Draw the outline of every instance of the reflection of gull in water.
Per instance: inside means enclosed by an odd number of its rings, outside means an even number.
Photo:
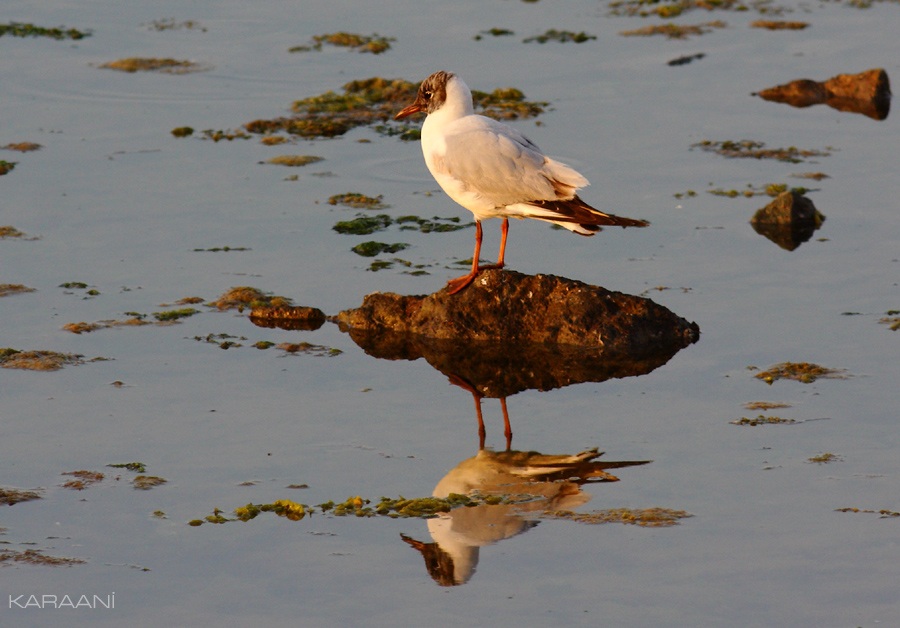
[[[604,469],[645,464],[650,461],[629,461],[603,462],[595,460],[603,454],[595,448],[573,455],[547,455],[535,452],[480,450],[476,456],[463,461],[439,481],[433,492],[434,497],[447,497],[452,493],[502,496],[518,503],[486,504],[470,507],[460,507],[426,521],[433,543],[423,543],[402,534],[403,540],[422,554],[430,575],[442,586],[452,586],[466,583],[474,573],[479,557],[479,548],[525,532],[539,523],[528,515],[551,510],[575,508],[589,501],[590,496],[579,487],[586,482],[606,482],[619,480]]]

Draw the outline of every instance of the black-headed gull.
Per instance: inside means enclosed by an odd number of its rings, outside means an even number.
[[[448,196],[474,214],[476,223],[476,241],[470,274],[448,281],[450,295],[458,292],[470,284],[483,268],[503,268],[509,218],[532,218],[556,224],[581,235],[590,236],[603,226],[644,227],[648,222],[604,213],[588,205],[575,192],[589,183],[585,177],[570,167],[544,155],[539,148],[516,129],[490,118],[474,114],[472,92],[459,77],[449,72],[437,71],[422,82],[415,101],[395,115],[396,120],[424,110],[427,116],[422,127],[421,143],[425,161],[430,172]],[[494,217],[503,218],[498,263],[480,267],[478,261],[483,236],[481,220]]]

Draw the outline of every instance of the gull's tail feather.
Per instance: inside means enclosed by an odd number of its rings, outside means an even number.
[[[603,226],[638,227],[645,227],[649,225],[648,221],[607,214],[591,207],[576,195],[571,200],[552,200],[532,201],[526,204],[536,210],[527,214],[531,217],[556,224],[581,235],[590,235],[601,230]]]

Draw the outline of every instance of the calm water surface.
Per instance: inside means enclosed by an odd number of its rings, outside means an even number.
[[[896,111],[881,121],[820,106],[802,109],[761,101],[750,93],[799,78],[824,79],[879,67],[900,78],[900,8],[892,1],[861,9],[842,3],[783,3],[784,14],[696,10],[676,18],[681,25],[723,20],[728,27],[684,40],[618,35],[661,20],[610,16],[599,2],[387,2],[374,11],[349,2],[70,3],[7,1],[0,20],[89,29],[93,35],[78,42],[0,37],[3,96],[0,145],[30,140],[44,147],[32,153],[1,152],[0,159],[19,162],[1,181],[0,225],[12,225],[33,239],[0,239],[0,283],[23,284],[36,291],[0,298],[0,346],[108,358],[51,372],[0,370],[0,486],[43,490],[43,499],[2,509],[0,552],[32,550],[87,561],[70,567],[0,566],[0,624],[21,626],[166,625],[333,625],[888,626],[900,617],[900,520],[876,512],[899,510],[898,335],[878,320],[900,307]],[[448,473],[479,450],[473,397],[425,362],[376,360],[330,324],[309,332],[256,328],[241,314],[209,310],[168,327],[113,328],[75,336],[61,326],[157,312],[185,296],[213,300],[233,286],[250,285],[332,313],[358,305],[368,292],[428,293],[439,289],[471,252],[473,230],[428,235],[394,228],[369,238],[337,234],[331,225],[356,213],[326,200],[345,191],[383,197],[387,214],[470,218],[430,180],[417,145],[360,128],[341,138],[270,147],[252,139],[221,142],[173,138],[172,128],[233,129],[250,120],[288,115],[291,103],[373,75],[418,81],[438,69],[454,70],[477,90],[513,85],[552,110],[519,126],[537,143],[582,171],[594,183],[582,196],[604,210],[651,220],[652,227],[579,238],[536,222],[512,224],[507,262],[520,272],[556,274],[651,298],[701,326],[702,339],[647,375],[517,394],[507,399],[515,450],[562,454],[598,447],[609,461],[653,461],[613,470],[619,483],[591,483],[551,504],[585,513],[614,508],[668,508],[693,514],[672,527],[593,525],[526,514],[477,519],[462,533],[434,520],[313,516],[295,522],[266,513],[249,522],[191,527],[186,522],[249,503],[428,496]],[[790,252],[756,233],[747,222],[769,197],[729,198],[707,192],[770,184],[802,185],[827,220],[811,239]],[[771,160],[729,159],[691,147],[698,142],[744,139],[830,153],[795,164]],[[394,37],[391,50],[378,56],[329,47],[319,52],[288,53],[316,35],[338,31]],[[181,75],[113,72],[97,66],[123,57],[175,57],[213,66],[206,72]],[[846,378],[764,384],[750,371],[786,361],[809,361],[845,371]],[[377,272],[349,249],[366,238],[411,244],[399,256],[429,271],[414,277],[401,265]],[[115,609],[18,608],[9,600],[21,595],[109,596],[114,591]],[[406,538],[452,549],[457,586],[440,586]],[[131,489],[134,473],[105,465],[137,460],[168,483],[147,492]],[[483,400],[488,447],[504,449],[500,400]],[[310,343],[342,351],[334,356],[253,349],[256,341]],[[522,43],[552,28],[596,35],[586,43]],[[326,161],[293,170],[261,163],[278,154],[316,154]],[[80,469],[106,472],[105,480],[80,492],[61,487]],[[761,17],[809,22],[803,31],[766,31],[748,26]],[[747,427],[730,422],[762,413],[796,420],[794,424]],[[147,24],[166,18],[197,21],[202,28],[156,31]],[[486,223],[486,258],[495,254],[499,222]],[[743,407],[752,400],[791,404],[766,413]],[[205,339],[212,333],[243,344],[226,350]],[[700,52],[706,56],[679,67],[667,61]],[[790,177],[807,171],[830,175],[820,182]],[[493,26],[516,34],[473,39]],[[826,465],[808,461],[825,452],[838,457]],[[100,294],[59,286],[82,281]]]

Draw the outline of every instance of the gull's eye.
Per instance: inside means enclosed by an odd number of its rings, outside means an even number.
[[[433,93],[429,90],[424,90],[423,92],[423,96],[426,100],[430,100],[432,96]]]

